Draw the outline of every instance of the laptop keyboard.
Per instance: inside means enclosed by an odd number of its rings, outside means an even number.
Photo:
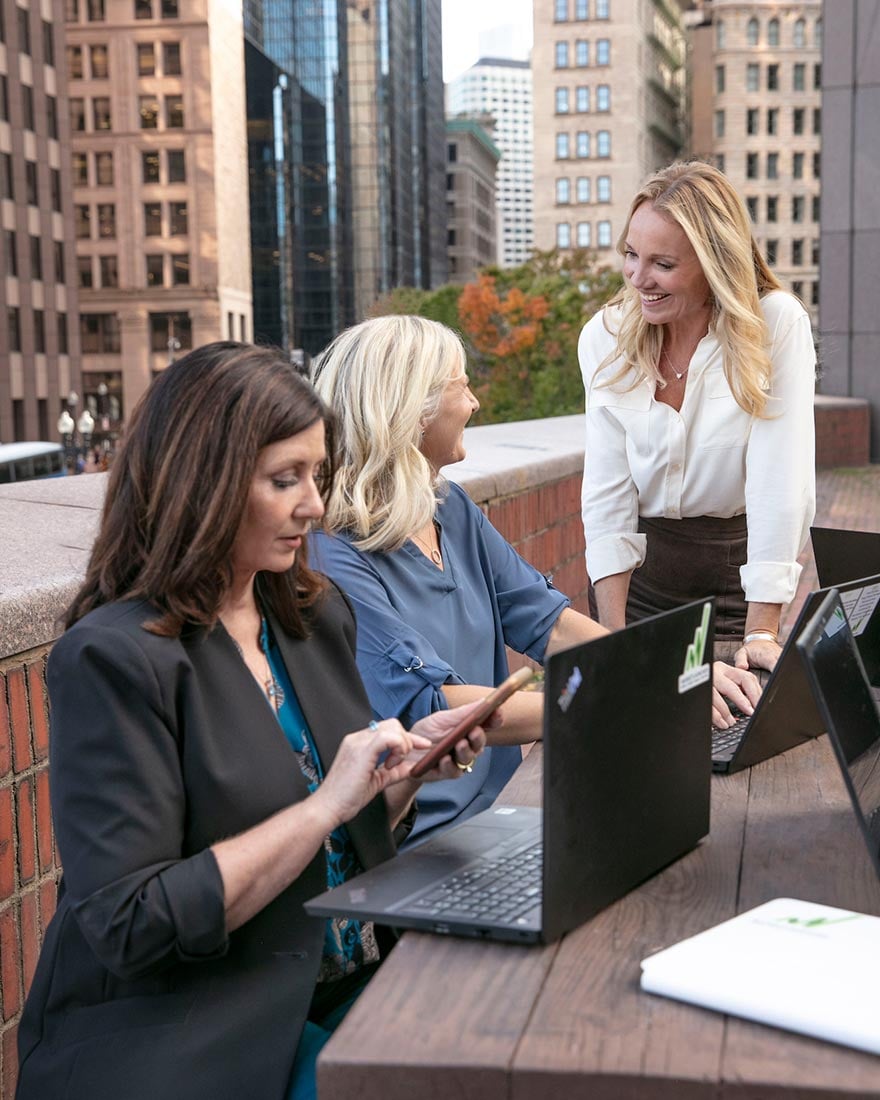
[[[542,876],[542,841],[518,849],[476,861],[406,906],[407,910],[421,915],[465,919],[495,920],[501,922],[512,922],[541,903]]]
[[[744,734],[750,719],[748,715],[741,714],[736,719],[735,724],[727,729],[712,728],[712,759],[728,759],[733,756]],[[739,713],[734,709],[733,714]]]

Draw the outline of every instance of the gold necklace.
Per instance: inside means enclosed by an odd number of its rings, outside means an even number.
[[[661,359],[665,358],[666,362],[676,379],[676,380],[680,380],[687,375],[690,365],[690,361],[682,372],[677,371],[670,358],[668,353],[665,348],[662,350]]]
[[[442,567],[443,562],[441,553],[439,547],[439,539],[436,547],[432,547],[421,539],[417,534],[412,535],[413,540],[420,544],[427,552],[432,562],[438,567]],[[432,524],[432,528],[435,533],[435,539],[437,536],[436,527]]]

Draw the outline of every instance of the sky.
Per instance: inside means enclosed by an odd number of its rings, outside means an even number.
[[[448,81],[458,75],[477,61],[480,55],[479,34],[499,26],[515,24],[525,42],[530,44],[532,39],[532,0],[442,0],[443,40],[443,69],[444,81]]]

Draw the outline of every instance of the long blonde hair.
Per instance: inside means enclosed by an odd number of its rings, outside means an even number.
[[[783,288],[762,256],[752,235],[749,216],[737,191],[722,173],[706,162],[675,162],[651,176],[634,198],[616,249],[623,255],[633,213],[646,201],[681,227],[695,251],[714,299],[713,330],[721,347],[724,375],[738,405],[750,415],[763,416],[772,369],[767,349],[769,335],[759,303],[762,295]],[[608,304],[621,306],[620,322],[616,330],[617,347],[601,366],[622,358],[623,366],[606,384],[613,385],[634,371],[636,385],[645,379],[664,384],[658,366],[664,335],[663,325],[652,325],[642,317],[639,293],[628,282]]]
[[[437,477],[419,448],[423,427],[436,416],[445,384],[465,363],[465,352],[457,335],[441,324],[416,316],[396,315],[373,318],[344,331],[315,359],[311,372],[316,391],[337,413],[339,440],[337,472],[324,521],[326,529],[348,531],[359,549],[387,551],[398,549],[412,533],[433,520],[443,480]]]

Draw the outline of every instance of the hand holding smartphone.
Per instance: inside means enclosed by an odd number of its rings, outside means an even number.
[[[420,778],[430,770],[448,753],[452,752],[455,745],[473,729],[487,720],[494,711],[515,692],[521,689],[534,678],[535,672],[528,668],[522,668],[508,677],[496,688],[481,700],[478,706],[437,743],[415,764],[410,773],[411,778]]]

